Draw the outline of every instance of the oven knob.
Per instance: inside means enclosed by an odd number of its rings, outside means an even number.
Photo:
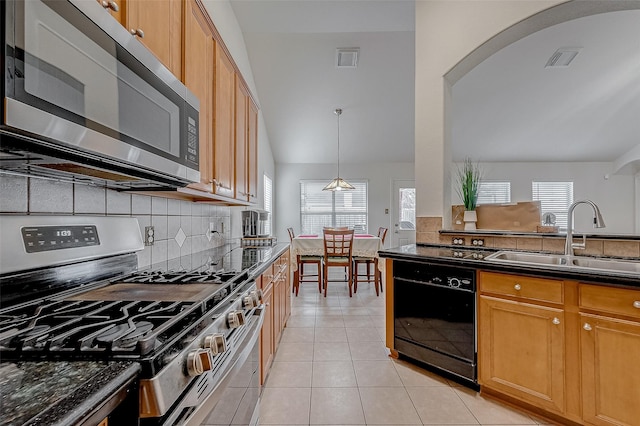
[[[257,289],[252,291],[251,290],[251,294],[257,301],[258,305],[262,303],[263,303],[263,293],[261,289]]]
[[[206,336],[204,340],[204,348],[210,351],[212,355],[217,355],[226,351],[227,349],[226,339],[222,333],[216,333],[211,335]]]
[[[188,353],[186,361],[186,367],[187,373],[190,377],[194,377],[202,374],[206,371],[212,370],[212,363],[210,355],[208,350],[198,349]]]
[[[252,308],[257,306],[257,302],[255,298],[251,295],[246,295],[248,296],[244,296],[243,301],[243,307],[248,308]]]
[[[237,328],[243,325],[244,325],[245,321],[244,312],[242,311],[233,311],[228,314],[227,318],[228,322],[228,326],[233,329],[233,328]]]

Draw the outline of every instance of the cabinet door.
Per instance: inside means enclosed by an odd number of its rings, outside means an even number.
[[[234,168],[235,164],[234,151],[235,144],[234,133],[234,120],[235,74],[233,66],[229,58],[219,45],[215,43],[214,97],[214,193],[228,197],[234,197],[235,193],[234,184]]]
[[[274,311],[274,337],[275,347],[277,348],[282,329],[283,307],[284,309],[283,298],[283,288],[281,275],[277,275],[274,281],[273,293]]]
[[[186,5],[185,18],[185,26],[184,83],[198,98],[200,102],[199,121],[199,159],[201,178],[201,183],[189,185],[198,189],[211,192],[213,179],[213,148],[212,125],[213,116],[212,111],[213,81],[213,40],[211,30],[203,13],[194,0],[189,0]]]
[[[564,412],[564,320],[563,310],[482,296],[480,297],[479,338],[479,377],[481,385],[490,387],[525,401],[558,413]]]
[[[258,200],[258,121],[258,108],[249,97],[248,120],[248,148],[247,157],[248,187],[248,201],[255,204]]]
[[[581,314],[582,331],[581,329],[582,371],[583,417],[588,424],[601,425],[640,425],[640,324],[631,322],[593,315]]]
[[[263,300],[265,312],[263,325],[260,334],[260,377],[261,384],[264,384],[270,367],[273,360],[274,350],[273,340],[274,336],[273,328],[274,324],[272,289],[274,287],[268,287],[263,295]]]
[[[248,202],[247,166],[248,130],[248,105],[249,97],[248,92],[242,84],[240,78],[236,75],[235,108],[236,106],[235,115],[235,189],[236,191],[235,198]]]
[[[133,34],[153,53],[157,56],[160,60],[177,78],[181,79],[182,75],[182,0],[127,0],[126,19],[127,23],[126,27]]]
[[[126,7],[126,0],[97,0],[98,3],[107,11],[118,21],[124,26],[125,24],[124,19],[125,15],[124,11]]]

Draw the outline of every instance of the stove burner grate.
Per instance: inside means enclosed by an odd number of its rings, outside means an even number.
[[[239,273],[234,271],[222,272],[202,272],[194,271],[190,272],[184,271],[171,271],[167,272],[157,271],[144,271],[132,275],[121,281],[125,283],[166,283],[177,284],[200,283],[208,283],[221,284],[229,281],[237,277]]]

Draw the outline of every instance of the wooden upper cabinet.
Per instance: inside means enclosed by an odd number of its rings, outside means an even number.
[[[186,3],[184,27],[184,83],[198,98],[200,102],[199,119],[199,165],[201,177],[201,184],[192,184],[190,187],[212,193],[213,171],[213,115],[212,111],[213,85],[213,40],[211,30],[203,12],[194,0],[190,0]]]
[[[120,8],[124,18],[119,21],[152,52],[157,56],[160,60],[178,79],[182,79],[182,28],[183,0],[126,0]]]
[[[248,120],[248,149],[247,156],[248,188],[249,202],[253,203],[257,203],[258,185],[258,108],[253,101],[249,97]]]
[[[235,130],[234,126],[235,106],[234,102],[235,94],[235,72],[232,62],[216,41],[214,48],[215,53],[214,86],[214,123],[214,193],[231,198],[235,196],[234,180],[235,158]]]
[[[249,96],[248,92],[236,74],[236,81],[235,104],[236,109],[235,116],[235,185],[236,193],[235,198],[241,200],[248,201],[248,174],[247,165],[248,143],[248,112]]]

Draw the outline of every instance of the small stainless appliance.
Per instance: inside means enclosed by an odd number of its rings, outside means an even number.
[[[447,266],[408,261],[394,261],[394,347],[400,354],[424,363],[438,370],[449,374],[472,387],[477,387],[476,301],[475,270],[456,266]],[[453,252],[452,257],[464,257]]]
[[[266,231],[266,229],[269,217],[269,212],[256,210],[246,210],[242,212],[243,237],[268,237],[269,235]]]
[[[116,189],[175,188],[199,181],[199,101],[166,67],[95,1],[69,0],[8,0],[0,2],[2,65],[0,141],[0,168],[7,172],[102,184]]]
[[[135,252],[143,247],[137,220],[132,218],[66,216],[3,216],[0,221],[1,308],[0,313],[0,367],[13,364],[9,371],[19,371],[24,364],[85,362],[89,360],[133,362],[141,366],[137,403],[126,424],[157,425],[198,424],[218,402],[242,404],[237,418],[229,420],[247,424],[257,422],[257,402],[259,395],[259,360],[258,339],[263,319],[262,296],[250,274],[256,263],[248,264],[242,249],[208,251],[189,259],[194,268],[188,270],[172,269],[170,263],[159,269],[136,272],[137,260]],[[12,419],[2,417],[12,409],[9,402],[0,407],[0,424]],[[234,393],[243,397],[238,400],[224,396],[227,386],[234,386]],[[17,412],[26,417],[18,420],[23,422],[30,419],[24,404]]]

